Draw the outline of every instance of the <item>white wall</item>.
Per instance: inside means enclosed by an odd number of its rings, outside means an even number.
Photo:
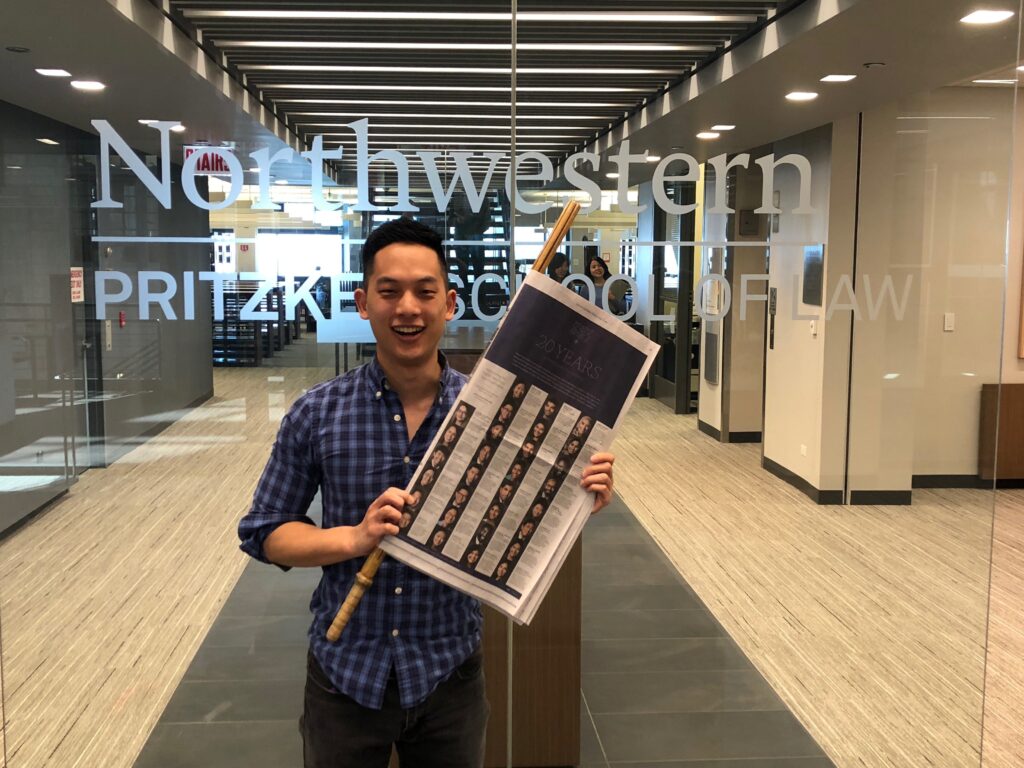
[[[847,349],[849,332],[842,315],[831,321],[824,319],[823,308],[802,304],[803,244],[826,243],[825,272],[825,296],[839,275],[849,272],[850,249],[847,243],[853,231],[833,233],[830,228],[830,185],[834,135],[844,140],[843,151],[849,152],[852,138],[849,125],[838,125],[815,130],[774,144],[776,157],[792,152],[805,156],[812,166],[811,196],[812,214],[791,213],[798,201],[799,175],[793,167],[783,166],[776,171],[774,187],[781,195],[782,213],[778,233],[772,235],[772,241],[783,244],[772,246],[769,269],[770,285],[778,291],[774,349],[767,352],[765,379],[764,456],[822,490],[842,487],[821,485],[823,445],[838,438],[835,430],[831,428],[823,440],[826,406],[826,398],[841,398],[845,407],[845,389],[837,389],[832,381],[826,389],[827,346],[840,344]],[[816,324],[816,336],[810,334],[811,316]],[[834,467],[829,467],[828,477],[834,481]]]
[[[1021,270],[1024,259],[1024,103],[1018,107],[1015,123],[1014,159],[1012,185],[1010,234],[1009,238],[1004,347],[1002,381],[1009,383],[1024,383],[1024,360],[1019,357],[1019,345],[1021,341],[1021,328],[1024,324],[1022,313],[1022,295],[1024,291],[1024,275]]]
[[[999,381],[1006,219],[1009,202],[1012,90],[956,87],[942,89],[865,113],[862,157],[859,276],[892,277],[899,288],[907,278],[913,281],[908,312],[901,321],[888,311],[876,319],[858,321],[855,331],[851,442],[851,487],[890,490],[910,487],[910,475],[975,475],[977,467],[980,385]],[[954,314],[955,331],[943,331],[944,313]]]

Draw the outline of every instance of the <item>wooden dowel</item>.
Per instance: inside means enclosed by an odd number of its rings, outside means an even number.
[[[330,642],[337,642],[365,592],[372,584],[376,573],[385,556],[384,550],[377,548],[369,555],[358,573],[348,594],[327,631],[326,636]],[[545,271],[554,253],[564,239],[580,209],[579,202],[569,201],[556,223],[551,234],[534,264],[532,270],[541,272]]]

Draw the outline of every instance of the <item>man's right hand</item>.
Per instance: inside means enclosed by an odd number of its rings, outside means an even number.
[[[352,555],[355,557],[368,555],[377,548],[385,536],[398,534],[402,510],[406,503],[412,502],[412,495],[399,488],[390,487],[372,502],[360,524],[352,528]]]

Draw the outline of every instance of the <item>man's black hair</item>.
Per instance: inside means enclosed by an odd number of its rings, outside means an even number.
[[[363,287],[366,288],[373,271],[375,256],[379,250],[396,243],[421,245],[429,248],[437,254],[446,289],[448,285],[448,270],[442,238],[437,232],[428,226],[412,218],[402,217],[377,226],[368,236],[361,250],[363,266]]]

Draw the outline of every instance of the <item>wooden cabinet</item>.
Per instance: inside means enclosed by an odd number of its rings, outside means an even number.
[[[582,545],[577,541],[530,626],[514,626],[512,633],[512,723],[512,766],[519,768],[542,768],[578,765],[580,756],[581,624]],[[488,697],[491,706],[485,761],[486,768],[498,768],[506,765],[509,669],[508,654],[508,619],[486,607],[483,645]]]
[[[982,388],[979,439],[979,456],[978,477],[984,480],[1024,480],[1024,384],[984,384]]]

